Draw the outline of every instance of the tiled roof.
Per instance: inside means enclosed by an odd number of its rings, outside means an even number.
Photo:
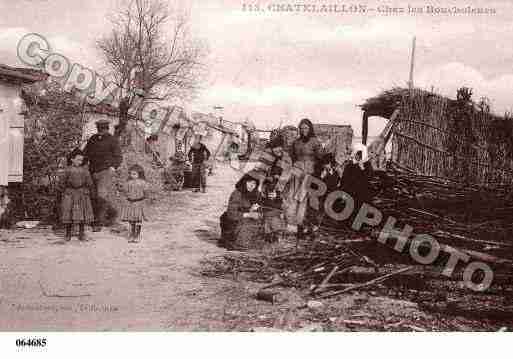
[[[18,83],[22,84],[27,83],[32,83],[46,80],[49,75],[39,70],[28,68],[21,68],[13,67],[2,64],[0,64],[0,81],[4,81],[12,83]]]

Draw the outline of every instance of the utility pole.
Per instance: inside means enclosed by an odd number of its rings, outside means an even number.
[[[213,109],[217,112],[221,112],[224,108],[225,107],[219,106],[213,106]],[[217,113],[218,114],[219,124],[219,125],[223,126],[223,117]]]
[[[413,80],[414,74],[415,52],[416,44],[416,38],[414,35],[412,42],[411,58],[410,71],[408,84],[410,92],[414,87],[414,78]]]

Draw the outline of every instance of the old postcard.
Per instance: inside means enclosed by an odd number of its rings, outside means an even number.
[[[0,0],[0,330],[6,332],[76,331],[241,332],[430,332],[510,331],[513,326],[513,101],[513,3],[506,1],[384,1],[106,0],[102,1]],[[15,347],[45,348],[47,337],[17,336]]]

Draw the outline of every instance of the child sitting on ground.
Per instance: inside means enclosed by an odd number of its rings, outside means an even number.
[[[171,163],[165,171],[167,184],[169,185],[171,190],[178,191],[182,190],[184,184],[185,154],[178,152],[174,157],[170,157],[169,159]]]

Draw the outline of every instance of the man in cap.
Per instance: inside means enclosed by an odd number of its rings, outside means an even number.
[[[96,122],[98,133],[93,135],[88,141],[84,149],[84,152],[89,161],[89,169],[95,185],[96,191],[94,210],[96,223],[93,227],[93,231],[99,231],[102,225],[107,225],[109,213],[111,217],[109,222],[114,222],[118,213],[111,202],[110,197],[114,191],[114,179],[115,171],[120,165],[122,161],[122,155],[118,140],[115,136],[111,135],[109,131],[109,127],[110,121],[103,119]]]

